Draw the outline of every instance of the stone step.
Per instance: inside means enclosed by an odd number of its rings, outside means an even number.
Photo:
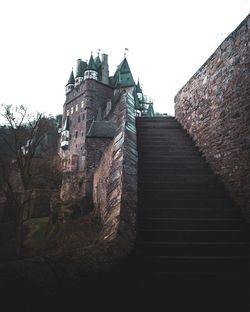
[[[231,200],[226,198],[219,199],[207,198],[203,199],[203,198],[199,199],[195,198],[189,199],[181,198],[175,199],[168,198],[170,199],[164,198],[159,199],[155,198],[155,199],[149,196],[145,196],[139,197],[139,201],[138,201],[142,209],[147,209],[155,207],[155,208],[160,209],[165,208],[163,209],[174,208],[178,209],[180,208],[184,209],[197,208],[214,208],[219,209],[224,208],[233,207],[233,204]]]
[[[169,139],[187,139],[192,141],[189,135],[185,132],[180,129],[176,128],[172,128],[174,129],[168,129],[167,134],[165,129],[158,129],[153,131],[150,129],[146,131],[147,130],[143,129],[143,132],[138,131],[137,136],[139,141],[148,140],[152,142],[160,140],[163,141]]]
[[[162,162],[150,161],[151,160],[148,161],[140,159],[139,162],[139,171],[142,172],[147,169],[173,169],[184,169],[182,170],[189,169],[200,169],[204,168],[205,169],[209,168],[210,169],[209,165],[205,162],[204,161],[200,162],[186,161],[181,162],[177,161]]]
[[[223,230],[193,229],[188,230],[170,229],[169,230],[165,229],[139,229],[137,235],[137,242],[146,241],[157,242],[161,241],[168,242],[247,242],[246,233],[242,230],[237,229]]]
[[[147,188],[143,187],[143,191],[141,191],[141,188],[139,184],[139,194],[140,194],[139,198],[143,198],[153,200],[165,200],[163,199],[170,200],[187,200],[191,199],[200,200],[200,199],[207,200],[216,199],[216,200],[220,199],[228,200],[228,198],[226,198],[227,194],[224,189],[217,188],[213,189],[198,189],[194,188],[192,189],[185,188],[187,189],[179,189],[167,188],[155,189]]]
[[[206,184],[207,186],[208,187],[219,181],[219,178],[211,174],[201,175],[196,174],[190,175],[192,174],[186,175],[182,174],[178,175],[174,174],[161,174],[157,175],[156,173],[154,174],[147,174],[143,172],[140,171],[139,173],[142,185],[149,182],[150,181],[153,185],[153,183],[157,183],[164,182],[165,186],[170,185],[174,188],[184,185],[194,185],[192,186]]]
[[[210,168],[208,167],[199,167],[199,165],[198,164],[196,169],[194,164],[192,168],[165,168],[167,167],[160,168],[160,164],[159,166],[155,168],[150,166],[150,165],[145,164],[141,165],[140,163],[140,173],[144,174],[145,175],[152,175],[154,174],[158,176],[159,175],[165,175],[169,174],[174,175],[172,174],[181,175],[191,175],[195,174],[196,175],[211,174],[212,172]]]
[[[165,116],[163,117],[152,117],[148,118],[142,117],[144,118],[138,117],[136,117],[136,122],[137,124],[144,123],[142,124],[147,123],[153,123],[161,121],[168,122],[168,121],[172,121],[176,122],[176,121],[175,117],[171,116]]]
[[[164,139],[153,140],[147,139],[140,140],[140,141],[138,144],[138,148],[149,148],[153,149],[154,148],[169,147],[173,146],[181,148],[181,147],[185,148],[186,147],[195,147],[195,145],[192,141],[188,141],[184,138],[177,138],[179,139],[173,138],[174,139],[167,138],[169,139],[164,138]]]
[[[236,209],[231,207],[221,208],[220,209],[209,207],[211,208],[204,208],[200,207],[196,208],[177,208],[179,209],[173,208],[157,208],[153,206],[149,207],[139,207],[138,214],[138,221],[141,218],[197,218],[204,218],[202,219],[209,218],[240,218],[240,211]]]
[[[151,256],[153,257],[148,257],[141,263],[145,271],[152,270],[155,272],[159,272],[163,274],[173,274],[174,272],[179,273],[199,273],[208,272],[212,273],[216,272],[219,274],[227,272],[230,274],[235,272],[240,273],[247,273],[249,270],[249,257],[239,256],[184,256],[167,256],[157,257]]]
[[[185,146],[173,145],[169,146],[169,145],[160,146],[156,146],[152,145],[153,146],[144,146],[138,147],[138,154],[148,154],[146,153],[157,155],[158,153],[163,154],[163,153],[166,154],[166,153],[175,151],[176,152],[183,152],[181,151],[189,152],[200,153],[196,146]]]
[[[206,161],[199,155],[187,155],[189,156],[183,155],[176,155],[172,154],[174,155],[159,155],[156,157],[157,156],[147,155],[139,156],[139,161],[145,161],[150,162],[148,161],[155,162],[167,162],[165,163],[172,162],[190,162],[203,163]]]
[[[143,255],[162,256],[196,256],[200,255],[205,256],[230,256],[234,255],[241,256],[245,256],[250,255],[249,244],[245,242],[228,242],[230,243],[222,242],[167,242],[150,242],[146,241],[136,245],[136,250],[139,255]]]
[[[192,149],[194,150],[187,150],[175,149],[171,149],[168,151],[158,151],[158,152],[153,150],[147,151],[139,151],[139,159],[152,158],[159,159],[167,157],[173,157],[173,156],[177,158],[182,157],[202,157],[202,155],[199,151]]]
[[[239,229],[242,225],[241,218],[231,218],[158,218],[160,217],[143,218],[141,217],[137,224],[139,230],[142,229],[169,229],[167,230],[176,229],[184,230],[193,229],[211,229],[220,230]]]

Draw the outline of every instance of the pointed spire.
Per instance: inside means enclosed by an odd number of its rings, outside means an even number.
[[[84,73],[86,69],[87,65],[88,64],[80,59],[78,59],[77,62],[76,74],[75,78],[80,77],[84,77]]]
[[[73,71],[73,67],[72,70],[67,84],[66,85],[66,86],[74,84],[73,85],[75,84],[75,80]]]
[[[97,70],[94,59],[91,51],[91,55],[87,68],[87,70],[90,70],[97,71]]]
[[[122,87],[130,86],[134,86],[135,84],[133,77],[131,72],[126,58],[125,57],[119,66],[118,66],[114,76],[115,84],[119,81]]]
[[[147,117],[154,117],[155,113],[154,115],[153,103],[149,103],[149,105],[147,109],[146,116]]]
[[[97,70],[99,68],[101,64],[101,60],[99,56],[99,52],[98,55],[94,60]]]
[[[142,95],[142,90],[140,85],[139,78],[136,86],[136,93],[140,93],[139,94],[141,93]]]

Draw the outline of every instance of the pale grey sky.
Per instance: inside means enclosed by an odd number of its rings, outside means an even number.
[[[227,35],[231,33],[250,12],[250,0],[146,0],[142,1],[136,0],[97,0],[93,1],[77,0],[5,0],[0,2],[0,36],[1,40],[0,61],[0,103],[17,105],[22,104],[34,110],[41,111],[52,114],[62,113],[62,108],[65,98],[64,87],[68,79],[72,67],[75,67],[77,58],[88,59],[92,50],[96,56],[98,49],[109,55],[110,74],[113,74],[118,64],[123,60],[124,48],[128,48],[127,58],[135,80],[139,78],[145,94],[154,100],[156,111],[174,114],[174,96],[178,91],[214,51]]]

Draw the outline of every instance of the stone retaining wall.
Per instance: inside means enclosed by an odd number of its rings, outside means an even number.
[[[137,154],[136,139],[135,118],[133,98],[129,93],[124,93],[121,98],[116,108],[117,112],[119,112],[118,117],[119,130],[117,135],[104,152],[99,166],[94,174],[93,197],[95,208],[101,216],[104,225],[102,234],[103,240],[110,241],[121,237],[128,242],[133,243],[135,236],[135,217],[137,201]]]
[[[176,119],[181,123],[191,136],[215,172],[222,177],[227,186],[246,219],[250,220],[250,39],[250,15],[248,15],[244,21],[230,34],[205,63],[183,87],[178,93],[175,98],[175,109]]]

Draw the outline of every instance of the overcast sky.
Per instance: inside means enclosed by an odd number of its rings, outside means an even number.
[[[128,47],[127,57],[134,79],[140,79],[144,93],[154,101],[156,111],[174,114],[174,96],[185,83],[198,69],[215,50],[225,37],[231,33],[250,12],[250,0],[146,0],[142,1],[136,0],[87,0],[2,0],[0,4],[0,36],[1,40],[0,59],[0,103],[17,105],[22,104],[34,110],[45,112],[49,114],[57,114],[62,113],[62,108],[65,98],[64,88],[71,70],[75,66],[77,58],[89,59],[91,50],[95,56],[99,48],[109,56],[110,76],[124,57],[124,49]]]

